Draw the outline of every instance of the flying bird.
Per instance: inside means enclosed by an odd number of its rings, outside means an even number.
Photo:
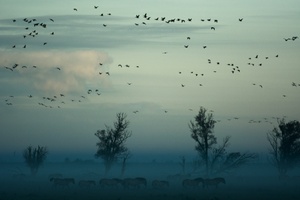
[[[243,20],[243,18],[239,18],[239,21],[242,22]]]

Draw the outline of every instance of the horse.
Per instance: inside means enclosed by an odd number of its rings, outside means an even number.
[[[208,188],[210,186],[216,186],[214,187],[218,188],[218,185],[221,183],[226,184],[226,183],[225,179],[221,177],[217,177],[217,178],[208,179],[204,179],[203,183],[203,187],[206,188]]]
[[[118,185],[122,183],[122,180],[118,179],[108,179],[104,178],[99,181],[99,185],[103,188],[105,187],[114,188],[118,188]]]
[[[202,183],[203,183],[203,179],[201,178],[196,178],[194,179],[184,179],[182,182],[182,184],[184,188],[197,188],[201,182]]]
[[[71,184],[75,184],[75,179],[73,178],[51,178],[50,181],[53,182],[53,186],[56,188],[58,186],[62,188],[69,188],[70,183]]]
[[[147,187],[147,180],[145,178],[141,177],[136,177],[138,178],[126,178],[124,179],[122,185],[123,183],[123,187],[126,189],[133,188],[139,189],[142,186]]]

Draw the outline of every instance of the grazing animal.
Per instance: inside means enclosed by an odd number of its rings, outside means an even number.
[[[196,178],[194,179],[184,179],[182,182],[183,187],[186,188],[197,188],[201,182],[203,185],[203,179],[201,178]]]
[[[90,188],[91,186],[95,186],[96,184],[97,183],[93,180],[80,180],[78,183],[78,185],[82,188]]]
[[[141,186],[146,187],[147,187],[147,181],[146,179],[141,177],[136,177],[138,178],[125,178],[123,181],[123,186],[125,189],[136,188],[134,189],[139,189]]]
[[[53,174],[49,174],[48,179],[50,180],[54,178],[61,178],[64,176],[60,173],[55,173]]]
[[[65,188],[69,188],[70,183],[71,184],[75,184],[75,179],[73,178],[51,178],[50,181],[53,182],[53,186],[56,188],[58,187]]]
[[[155,189],[164,189],[169,187],[169,182],[168,181],[160,180],[155,180],[153,181],[152,182],[152,187]]]
[[[215,186],[215,188],[218,188],[218,185],[221,183],[226,184],[226,182],[224,178],[220,177],[216,178],[208,179],[204,179],[203,182],[203,186],[204,188],[208,188],[210,186]]]
[[[99,181],[99,185],[103,188],[107,187],[110,188],[118,188],[118,185],[121,184],[122,184],[122,180],[118,179],[108,179],[104,178]]]

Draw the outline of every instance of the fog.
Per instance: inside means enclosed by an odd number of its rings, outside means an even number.
[[[99,160],[93,160],[69,159],[59,162],[45,162],[39,169],[38,173],[34,176],[30,175],[30,169],[22,162],[2,162],[0,166],[0,199],[97,199],[187,199],[189,200],[196,199],[295,199],[300,198],[298,189],[300,185],[299,169],[295,169],[289,172],[289,177],[283,180],[279,180],[277,170],[269,163],[260,159],[248,164],[229,173],[211,176],[210,178],[221,177],[225,179],[226,183],[220,183],[216,188],[213,184],[205,188],[201,183],[195,187],[188,186],[184,187],[182,183],[184,179],[204,178],[204,171],[200,168],[196,168],[191,159],[187,160],[184,172],[180,163],[180,159],[178,156],[178,160],[154,160],[147,162],[136,162],[129,159],[125,169],[125,173],[121,176],[122,163],[116,163],[109,172],[108,174],[104,175],[104,164]],[[138,177],[146,178],[147,184],[129,187],[125,187],[121,184],[112,185],[100,184],[100,179],[114,179],[123,180]],[[64,178],[72,178],[76,181],[67,185],[55,185],[54,181],[49,178],[57,176]],[[153,187],[152,183],[154,180],[167,181],[170,186]],[[82,180],[89,180],[94,181],[95,185],[79,185]]]

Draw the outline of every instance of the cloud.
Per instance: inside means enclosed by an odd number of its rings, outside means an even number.
[[[12,77],[11,82],[18,80],[18,81],[22,80],[27,83],[28,87],[34,87],[31,89],[43,92],[55,94],[59,93],[80,92],[89,84],[106,85],[109,79],[100,77],[99,72],[102,70],[109,70],[109,65],[112,61],[108,54],[103,52],[90,50],[70,51],[61,51],[57,50],[55,51],[40,51],[38,52],[34,51],[30,52],[18,51],[14,52],[6,51],[1,52],[0,59],[2,61],[1,65],[13,69],[13,71],[9,70],[5,73],[10,73],[10,77]],[[15,64],[19,64],[16,68],[12,68]],[[6,84],[9,84],[10,80],[6,80]],[[5,68],[1,69],[5,71]]]

